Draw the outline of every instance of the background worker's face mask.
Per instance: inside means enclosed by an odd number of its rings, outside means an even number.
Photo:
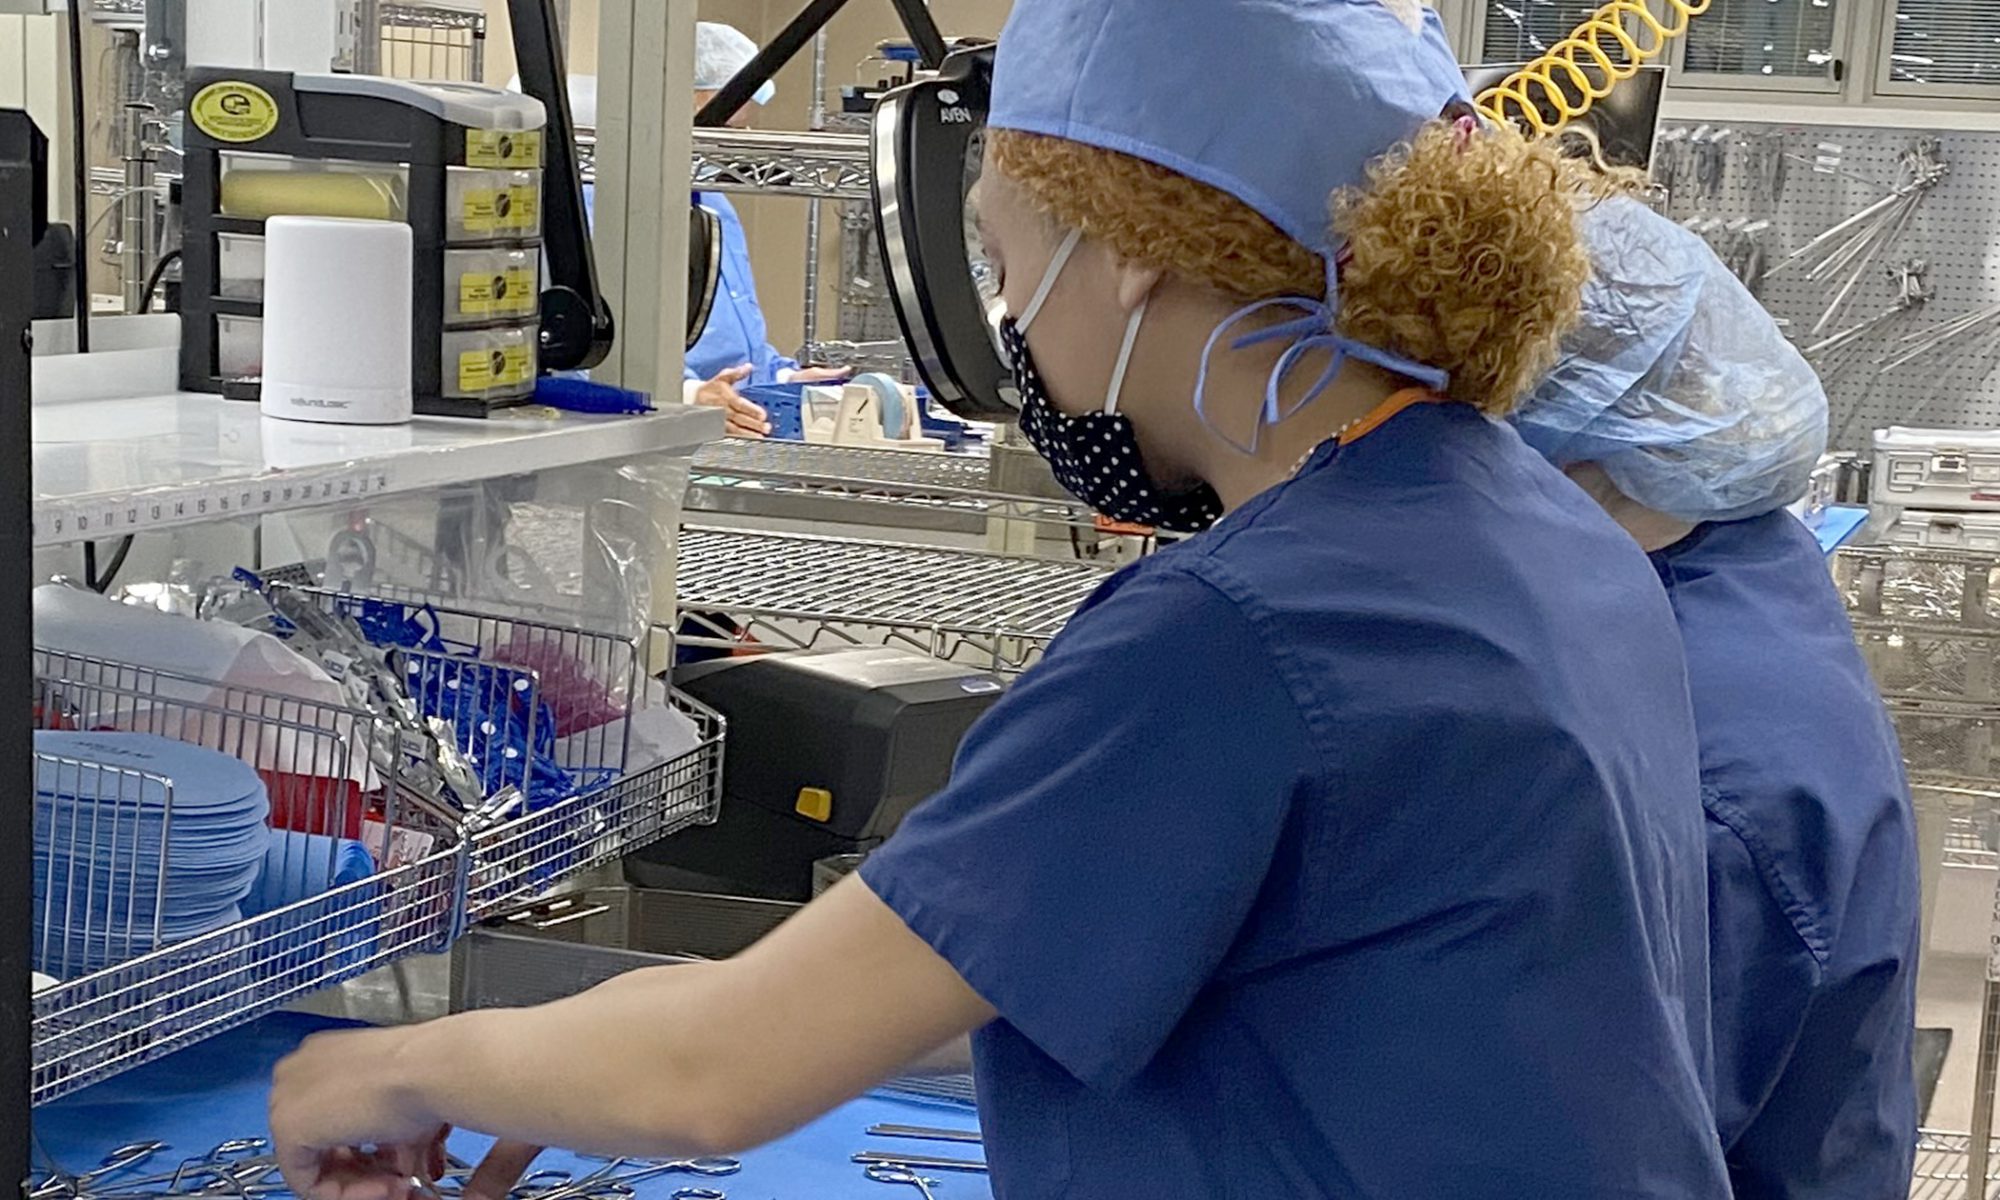
[[[1002,320],[1000,331],[1021,400],[1020,426],[1030,442],[1049,463],[1058,483],[1093,509],[1114,520],[1179,532],[1199,532],[1214,524],[1222,514],[1221,500],[1205,482],[1171,493],[1156,486],[1145,466],[1131,420],[1117,411],[1120,392],[1148,303],[1142,302],[1129,321],[1101,411],[1072,418],[1055,408],[1029,351],[1025,335],[1080,241],[1081,231],[1072,231],[1061,244],[1022,316]]]

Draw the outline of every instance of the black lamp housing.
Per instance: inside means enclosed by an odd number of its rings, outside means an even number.
[[[921,377],[935,400],[962,419],[1012,421],[1021,408],[1008,365],[999,345],[988,300],[980,294],[967,234],[968,166],[985,136],[994,49],[989,45],[962,49],[950,55],[935,75],[890,91],[877,104],[872,133],[873,190],[882,263],[897,316]]]

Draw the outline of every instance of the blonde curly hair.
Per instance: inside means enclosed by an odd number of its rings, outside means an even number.
[[[1341,269],[1339,329],[1349,337],[1450,372],[1449,397],[1498,416],[1509,412],[1555,360],[1561,338],[1576,321],[1590,263],[1575,228],[1579,197],[1603,195],[1615,186],[1567,157],[1553,143],[1530,141],[1509,130],[1488,129],[1469,137],[1439,120],[1371,166],[1368,184],[1331,197],[1332,230],[1352,251]],[[996,128],[988,141],[993,164],[1059,222],[1101,240],[1124,258],[1157,266],[1243,302],[1289,295],[1324,297],[1323,260],[1234,196],[1142,159],[1064,139]]]

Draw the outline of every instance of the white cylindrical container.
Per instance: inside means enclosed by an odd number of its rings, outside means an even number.
[[[266,222],[261,404],[264,415],[294,420],[356,424],[395,424],[412,418],[413,246],[411,227],[401,222],[280,215]]]

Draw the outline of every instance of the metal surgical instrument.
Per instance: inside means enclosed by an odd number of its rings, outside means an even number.
[[[48,1177],[29,1190],[30,1197],[67,1196],[89,1195],[91,1185],[100,1179],[120,1174],[138,1166],[169,1147],[166,1142],[145,1140],[116,1148],[103,1158],[98,1167],[73,1177],[56,1166]]]
[[[535,1200],[594,1200],[604,1196],[630,1194],[630,1185],[666,1174],[683,1173],[709,1177],[723,1177],[739,1173],[743,1167],[739,1159],[717,1156],[635,1165],[633,1169],[620,1172],[628,1160],[618,1159],[570,1183],[536,1193]],[[699,1191],[703,1189],[682,1189],[688,1191]]]
[[[888,1163],[873,1163],[866,1167],[865,1172],[868,1178],[879,1183],[914,1187],[925,1200],[935,1200],[931,1187],[937,1184],[937,1180],[928,1179],[904,1166]]]
[[[984,1173],[989,1169],[985,1161],[908,1154],[888,1151],[865,1150],[854,1154],[852,1161],[865,1165],[886,1165],[894,1167],[916,1168],[920,1167],[941,1170]]]
[[[880,1124],[868,1127],[867,1136],[975,1144],[983,1143],[983,1137],[979,1130],[964,1130],[895,1124]]]

